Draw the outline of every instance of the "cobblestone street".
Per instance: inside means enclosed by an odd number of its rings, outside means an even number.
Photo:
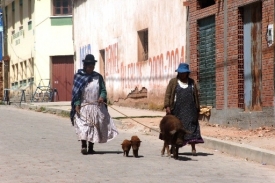
[[[274,167],[262,165],[258,163],[248,162],[242,159],[234,158],[216,151],[197,147],[198,157],[191,156],[190,152],[191,148],[188,146],[180,149],[180,160],[175,160],[160,156],[160,151],[163,143],[154,136],[147,135],[119,129],[120,133],[116,139],[105,144],[95,144],[95,150],[97,154],[84,156],[80,152],[80,144],[77,140],[74,130],[68,118],[59,117],[55,115],[19,109],[9,106],[0,106],[0,183],[17,183],[21,182],[28,183],[44,183],[54,182],[61,183],[112,182],[116,183],[129,182],[135,183],[146,182],[216,182],[231,183],[233,182],[270,183],[275,181],[275,171]],[[138,135],[142,141],[139,153],[140,158],[133,158],[130,151],[131,157],[123,157],[121,146],[121,142],[125,139],[129,139],[134,134]]]

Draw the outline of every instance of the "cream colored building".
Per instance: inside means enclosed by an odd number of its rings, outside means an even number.
[[[74,44],[76,55],[76,62],[75,69],[82,68],[81,61],[87,53],[92,53],[99,61],[96,68],[106,79],[107,90],[110,103],[119,103],[130,106],[135,106],[143,108],[158,109],[163,107],[163,101],[164,95],[169,79],[176,76],[175,70],[180,62],[185,62],[187,9],[183,4],[183,0],[117,0],[113,1],[107,0],[74,0],[73,18]]]
[[[52,89],[57,88],[59,92],[60,100],[70,100],[71,87],[71,82],[73,75],[73,58],[72,23],[72,5],[71,0],[5,0],[5,7],[7,38],[7,52],[10,58],[10,67],[9,82],[10,88],[17,92],[20,89],[25,88],[27,94],[31,97],[35,91],[42,94],[48,87]],[[36,90],[40,83],[41,87]],[[65,82],[70,82],[69,84]]]

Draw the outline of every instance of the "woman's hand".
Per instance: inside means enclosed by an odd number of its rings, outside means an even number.
[[[104,99],[101,97],[99,97],[98,102],[99,104],[104,103]]]
[[[171,113],[170,107],[166,107],[166,115],[172,114]]]
[[[77,105],[75,108],[75,110],[77,114],[78,117],[80,117],[80,107],[81,109],[80,105]]]

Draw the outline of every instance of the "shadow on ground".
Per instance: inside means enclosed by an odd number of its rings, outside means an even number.
[[[188,157],[182,156],[178,156],[178,159],[176,160],[181,161],[192,161],[190,160],[194,161],[198,161],[196,160],[194,160]],[[172,156],[171,158],[173,158]]]
[[[126,156],[124,157],[129,158],[134,158],[132,157],[137,158],[143,158],[145,156],[140,155],[137,157],[132,156],[134,155],[128,155],[128,157]]]
[[[200,152],[195,153],[198,155],[196,156],[204,156],[215,155],[213,154]],[[179,155],[193,156],[191,152],[189,153],[185,152],[187,153],[179,153]]]
[[[124,152],[120,151],[96,151],[92,154],[121,154]]]

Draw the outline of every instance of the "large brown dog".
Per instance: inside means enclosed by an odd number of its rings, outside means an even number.
[[[179,147],[183,146],[184,141],[184,137],[188,132],[183,127],[183,125],[180,120],[176,117],[172,115],[166,115],[160,122],[160,126],[159,124],[160,130],[160,139],[164,141],[164,144],[161,153],[162,157],[164,154],[166,148],[167,154],[170,158],[171,157],[171,153],[169,150],[169,145],[171,145],[171,150],[173,154],[174,159],[178,159],[178,151]]]

